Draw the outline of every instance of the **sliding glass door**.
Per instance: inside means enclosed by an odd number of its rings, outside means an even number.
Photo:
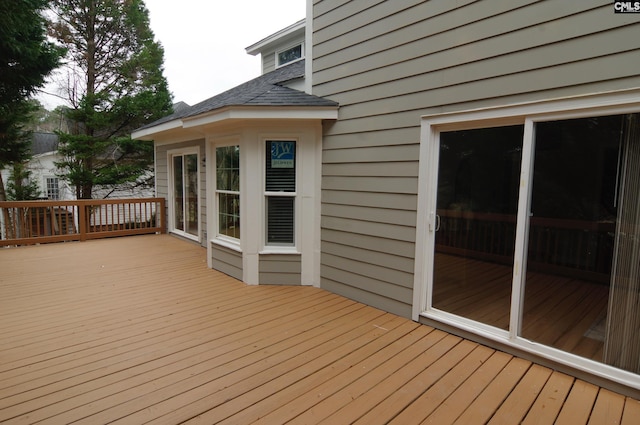
[[[640,191],[640,128],[638,114],[619,114],[565,119],[522,119],[522,124],[435,132],[430,139],[430,165],[427,241],[429,263],[426,267],[427,313],[434,317],[484,332],[494,333],[504,340],[544,346],[640,374]]]
[[[616,227],[620,147],[625,116],[608,116],[536,123],[533,153],[534,161],[529,214],[529,229],[527,267],[521,335],[527,339],[585,357],[601,361],[606,330],[607,309]]]
[[[523,130],[523,125],[507,127],[476,129],[443,133],[440,138],[437,189],[436,233],[434,249],[433,304],[435,308],[506,330],[508,330],[512,280],[511,266],[513,262]]]

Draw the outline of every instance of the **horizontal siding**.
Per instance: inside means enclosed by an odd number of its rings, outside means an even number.
[[[500,38],[490,38],[476,42],[452,47],[412,59],[404,58],[410,51],[419,47],[411,45],[406,53],[394,60],[387,66],[379,68],[381,58],[365,57],[350,65],[368,71],[364,80],[359,73],[345,78],[340,78],[343,71],[340,67],[319,72],[317,80],[318,87],[335,93],[350,92],[350,97],[366,99],[367,87],[376,86],[376,96],[393,95],[415,92],[418,87],[445,87],[476,80],[483,80],[531,70],[535,70],[588,60],[592,58],[625,52],[628,48],[627,43],[609,44],[609,40],[622,40],[633,37],[638,31],[634,25],[621,26],[610,30],[608,39],[603,39],[600,32],[607,29],[604,24],[592,24],[593,33],[580,36],[573,25],[578,25],[582,22],[570,23],[567,27],[562,20],[544,25],[551,28],[541,33],[538,27],[507,34]],[[540,44],[540,39],[561,32],[566,39],[561,50],[556,45]],[[604,12],[602,7],[586,13],[595,21]],[[487,51],[496,52],[490,57],[481,54]],[[395,79],[389,81],[390,72]],[[570,19],[578,21],[578,16]],[[388,52],[380,52],[376,57]]]
[[[364,250],[369,256],[373,252],[388,255],[391,261],[396,261],[398,257],[401,257],[413,260],[415,253],[415,249],[413,241],[406,241],[394,239],[385,240],[383,244],[380,243],[380,239],[374,235],[366,235],[346,232],[344,231],[324,228],[322,235],[322,243],[328,243],[339,244],[348,247],[358,248]],[[381,262],[378,258],[376,261]]]
[[[408,227],[412,232],[416,219],[416,211],[376,208],[339,204],[331,204],[325,203],[323,207],[323,215],[326,217],[336,217],[378,223],[384,223],[399,226]]]
[[[361,73],[367,70],[422,57],[489,39],[516,36],[531,29],[536,29],[541,42],[534,40],[522,40],[525,44],[521,46],[511,46],[510,50],[519,50],[531,45],[545,44],[545,37],[550,36],[556,41],[562,37],[557,34],[548,34],[548,27],[539,27],[575,14],[577,9],[574,4],[557,0],[548,0],[546,5],[533,0],[504,1],[467,1],[467,7],[456,7],[445,1],[418,2],[415,7],[405,8],[403,12],[378,20],[373,20],[370,25],[351,31],[340,30],[339,25],[333,25],[323,28],[315,27],[315,40],[314,57],[320,73],[338,64],[376,64],[360,70]],[[603,0],[583,0],[581,10],[603,7]],[[470,59],[489,57],[492,52],[486,50],[484,54],[473,53]],[[331,54],[335,59],[324,58],[325,54]],[[578,34],[592,30],[582,28]],[[622,22],[631,23],[631,18]],[[462,58],[461,63],[470,60]],[[336,43],[341,47],[336,50]],[[326,60],[327,66],[322,65]]]
[[[508,74],[488,75],[475,74],[475,76],[484,78],[471,81],[464,81],[464,75],[443,71],[441,75],[433,75],[397,82],[397,87],[387,84],[379,86],[375,102],[371,98],[371,89],[367,88],[355,91],[349,94],[351,100],[358,103],[343,106],[340,117],[346,120],[368,116],[377,116],[382,110],[391,113],[402,112],[406,110],[419,110],[425,104],[424,93],[415,91],[416,86],[433,87],[429,93],[430,100],[437,106],[448,102],[462,103],[474,100],[508,96],[516,92],[549,91],[557,87],[578,86],[595,80],[620,79],[636,75],[635,67],[638,62],[638,51],[626,51],[615,55],[615,59],[609,56],[603,56],[585,61],[568,62],[563,65],[552,65],[537,69],[523,68]],[[495,74],[493,65],[483,64],[485,69]],[[594,68],[593,73],[586,73],[584,68]],[[451,78],[459,78],[457,81],[443,81]],[[615,68],[611,66],[612,59],[616,64]],[[392,94],[398,93],[399,99]],[[529,84],[522,84],[524,79]]]
[[[275,49],[270,49],[272,50],[265,51],[261,53],[262,63],[262,74],[265,74],[276,69],[275,60]]]
[[[362,263],[366,263],[372,268],[381,267],[404,273],[413,273],[414,265],[414,261],[412,257],[402,256],[392,252],[379,252],[386,249],[382,246],[357,247],[326,241],[322,241],[322,251],[330,252],[336,257],[353,259]]]
[[[369,222],[364,221],[357,218],[353,219],[326,216],[322,216],[322,228],[376,237],[383,239],[388,239],[412,242],[415,242],[415,227],[411,226],[400,226],[392,224]],[[387,241],[381,240],[378,242],[382,244]]]
[[[399,162],[385,162],[382,166],[378,163],[366,162],[368,163],[353,163],[349,164],[339,163],[325,163],[323,167],[324,174],[327,176],[354,176],[369,177],[373,176],[392,177],[415,177],[418,173],[418,165],[415,161],[411,162],[407,161]]]
[[[638,77],[633,64],[639,44],[637,34],[637,19],[628,15],[614,15],[610,2],[589,0],[579,4],[585,11],[577,14],[576,5],[570,2],[491,2],[492,7],[487,7],[488,2],[477,2],[440,14],[428,14],[433,2],[425,2],[411,9],[412,21],[423,15],[421,26],[401,27],[386,21],[399,19],[398,14],[355,31],[366,35],[343,34],[333,26],[325,28],[331,38],[323,42],[322,29],[317,30],[314,52],[314,93],[336,99],[341,103],[340,119],[332,129],[333,133],[343,134],[354,131],[353,127],[342,128],[343,124],[353,119],[407,112],[414,118],[429,108],[533,92],[540,92],[605,81],[612,81]],[[473,22],[461,28],[461,16],[473,17]],[[400,127],[400,121],[390,125],[386,122],[374,129]],[[358,122],[354,125],[362,131],[366,124]],[[621,65],[611,67],[612,60]],[[322,66],[324,60],[329,66]]]
[[[429,1],[409,0],[360,2],[355,1],[324,0],[314,3],[313,93],[340,102],[339,120],[324,126],[323,150],[321,286],[390,311],[410,311],[413,276],[411,266],[414,253],[420,132],[420,119],[422,115],[639,87],[638,62],[640,47],[640,24],[636,15],[614,14],[612,1],[584,0],[579,2],[522,0],[506,1],[493,0]],[[402,248],[401,261],[389,246]],[[390,271],[381,277],[381,268]]]
[[[419,152],[418,140],[416,139],[413,144],[399,144],[383,146],[379,146],[351,148],[342,148],[338,150],[330,150],[326,148],[323,153],[323,163],[338,163],[377,162],[384,163],[396,161],[415,161]]]
[[[331,273],[326,266],[321,266],[321,273],[323,277],[322,284],[323,289],[351,299],[357,300],[362,303],[380,308],[384,310],[403,317],[410,317],[411,313],[410,305],[404,302],[398,300],[398,294],[394,293],[392,297],[385,297],[375,290],[374,281],[368,278],[362,285],[357,285],[357,283],[353,283],[349,285],[345,285],[343,281],[345,277],[350,277],[348,274],[340,273],[339,280],[333,280],[326,276]],[[363,290],[358,286],[363,286],[368,289]]]
[[[322,199],[323,205],[334,204],[345,204],[357,206],[366,206],[402,210],[415,210],[417,206],[417,194],[386,193],[383,197],[374,192],[365,192],[347,191],[339,189],[337,190],[322,190]]]
[[[226,274],[239,280],[243,280],[243,265],[242,253],[221,246],[216,244],[212,244],[212,268]]]
[[[260,284],[277,285],[301,285],[301,255],[292,255],[266,254],[260,255],[259,264],[259,280]]]
[[[416,193],[417,187],[417,179],[408,177],[395,177],[391,178],[387,177],[334,177],[331,176],[323,178],[322,189],[336,189],[362,191],[397,193]]]
[[[403,143],[408,144],[417,144],[419,140],[419,132],[414,125],[404,128],[385,128],[374,132],[368,131],[368,128],[363,128],[361,132],[352,132],[344,134],[337,134],[333,131],[334,123],[330,126],[325,126],[324,134],[331,134],[332,137],[323,140],[323,147],[326,156],[329,150],[371,147],[386,147],[392,145],[396,147]],[[413,155],[417,146],[406,151],[404,155]],[[415,160],[415,157],[403,157],[408,160]],[[330,162],[325,159],[324,163]]]
[[[389,299],[396,299],[401,302],[406,303],[410,303],[412,294],[411,288],[406,285],[399,285],[389,282],[389,279],[396,279],[401,278],[408,279],[410,276],[403,275],[402,273],[381,268],[377,268],[382,274],[369,273],[364,275],[356,273],[344,268],[345,262],[341,262],[337,257],[330,256],[323,264],[322,268],[324,272],[323,276],[327,279],[337,281],[343,279],[340,275],[345,275],[349,277],[350,285],[359,290],[373,293]],[[373,266],[372,269],[377,269]]]

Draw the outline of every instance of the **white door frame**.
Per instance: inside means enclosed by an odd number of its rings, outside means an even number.
[[[526,248],[531,194],[534,128],[536,122],[640,112],[640,88],[615,92],[564,98],[451,113],[423,116],[421,120],[421,136],[420,145],[416,234],[416,245],[412,317],[416,322],[423,318],[431,319],[532,354],[546,358],[558,363],[635,388],[640,389],[640,380],[638,375],[519,337],[519,331],[526,264]],[[434,257],[433,251],[435,236],[433,230],[436,224],[435,212],[439,135],[443,131],[502,126],[524,123],[523,149],[516,233],[516,249],[514,258],[510,329],[506,331],[432,308],[432,276]]]

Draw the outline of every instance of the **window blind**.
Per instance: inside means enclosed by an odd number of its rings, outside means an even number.
[[[604,351],[604,362],[613,366],[640,374],[640,261],[640,199],[638,195],[640,191],[640,114],[627,115],[626,133],[624,137],[624,152],[621,168],[621,181],[614,257],[609,300],[607,328]]]
[[[296,141],[266,141],[265,170],[266,212],[266,243],[273,245],[295,245],[295,196],[290,195],[296,191]]]

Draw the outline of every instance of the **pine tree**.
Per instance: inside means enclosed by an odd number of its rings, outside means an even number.
[[[153,162],[153,148],[151,143],[131,140],[129,135],[134,129],[170,113],[172,100],[163,71],[163,49],[155,39],[149,25],[148,12],[142,0],[53,0],[51,4],[56,16],[51,27],[51,35],[67,49],[69,73],[67,92],[71,106],[67,118],[72,125],[68,132],[60,133],[59,152],[66,158],[57,165],[61,170],[60,177],[69,181],[76,188],[77,199],[90,199],[96,186],[110,188],[137,182],[143,174],[151,170]]]
[[[27,163],[16,163],[13,164],[7,187],[7,198],[10,200],[15,200],[19,201],[26,200],[35,200],[40,198],[41,194],[37,182],[32,179],[32,171],[27,167]]]
[[[38,89],[44,85],[46,76],[58,66],[62,51],[47,41],[45,21],[43,11],[48,2],[47,0],[1,0],[0,5],[0,169],[26,161],[30,154],[30,138],[24,128],[25,124],[31,119],[32,105],[28,100]],[[8,238],[14,238],[13,228],[10,224],[11,218],[7,210],[3,209],[2,221],[4,221]],[[0,174],[0,202],[7,199],[3,180]]]

